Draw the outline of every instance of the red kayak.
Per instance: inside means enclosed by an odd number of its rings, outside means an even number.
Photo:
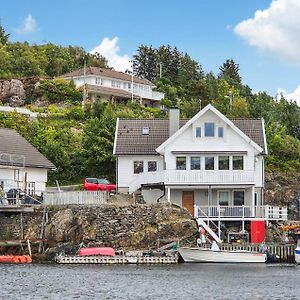
[[[30,256],[26,255],[19,255],[21,256],[13,255],[0,255],[0,263],[30,263],[32,262],[32,258]]]
[[[78,256],[116,256],[114,249],[109,247],[95,247],[93,248],[81,248],[78,253]]]

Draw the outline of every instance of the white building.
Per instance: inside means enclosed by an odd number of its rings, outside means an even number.
[[[160,101],[164,98],[164,94],[153,90],[156,86],[146,79],[142,79],[122,72],[118,72],[111,69],[107,69],[92,67],[87,67],[86,70],[81,69],[62,75],[67,80],[72,80],[77,87],[85,86],[89,99],[94,100],[99,99],[109,101],[116,103],[125,103],[132,100],[137,101],[146,106],[156,107],[160,107]]]
[[[186,208],[197,218],[209,221],[230,221],[243,221],[243,231],[244,229],[244,221],[257,220],[286,219],[286,209],[276,208],[270,208],[264,205],[263,199],[264,179],[264,158],[267,153],[267,146],[263,119],[240,119],[230,120],[211,105],[208,105],[198,113],[191,120],[179,120],[179,111],[171,108],[169,120],[117,120],[114,148],[114,154],[117,158],[117,179],[118,191],[132,193],[141,188],[145,202],[168,201]]]
[[[39,195],[46,190],[47,176],[48,170],[55,169],[55,166],[34,147],[16,131],[11,129],[1,128],[0,131],[0,182],[3,186],[5,192],[12,188],[19,188],[31,195]]]

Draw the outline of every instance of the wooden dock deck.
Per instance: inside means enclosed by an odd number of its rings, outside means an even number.
[[[35,211],[35,207],[37,207],[37,205],[0,205],[0,213],[30,213]],[[40,207],[39,205],[38,207]]]
[[[58,255],[55,260],[58,264],[178,264],[178,258],[177,254],[175,254],[171,256],[158,256],[160,257],[152,256],[126,256],[126,255],[110,257],[106,256],[70,256]]]

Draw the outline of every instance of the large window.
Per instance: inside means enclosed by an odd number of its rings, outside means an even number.
[[[234,191],[233,194],[233,201],[234,206],[240,206],[244,205],[244,191]]]
[[[183,157],[176,157],[176,170],[186,170],[186,157],[182,156]]]
[[[196,137],[201,137],[201,127],[196,127]]]
[[[219,194],[219,205],[222,206],[228,206],[229,204],[229,191],[219,191],[218,196]]]
[[[201,168],[201,161],[200,157],[194,156],[196,157],[191,157],[190,160],[190,165],[191,163],[190,168],[192,170],[200,170]]]
[[[221,170],[229,170],[229,156],[219,156],[218,159],[218,169]]]
[[[212,156],[210,157],[205,157],[205,170],[214,170],[214,157]]]
[[[143,172],[144,170],[144,162],[142,161],[134,161],[134,174],[138,174]]]
[[[215,124],[213,123],[205,123],[205,137],[214,137],[215,133]]]
[[[232,157],[233,161],[233,170],[243,170],[244,168],[244,161],[243,156],[234,156]]]
[[[155,161],[148,161],[148,172],[153,172],[157,171],[157,162]]]

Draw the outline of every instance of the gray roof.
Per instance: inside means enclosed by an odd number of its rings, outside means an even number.
[[[12,129],[0,128],[0,165],[6,165],[21,166],[41,168],[51,169],[55,169],[55,166],[42,154],[32,145],[16,131]]]
[[[159,154],[154,150],[169,138],[169,122],[167,119],[163,120],[159,119],[119,119],[119,125],[117,129],[117,135],[115,149],[115,155],[155,155]],[[232,119],[231,121],[243,132],[249,137],[266,151],[266,146],[264,140],[264,134],[263,119]],[[142,127],[149,127],[149,135],[142,135]],[[180,127],[181,127],[189,120],[180,120]]]
[[[85,73],[87,77],[87,75],[92,75],[106,77],[118,79],[132,82],[132,76],[128,74],[110,69],[101,68],[95,67],[87,67],[85,71],[85,72],[84,72],[84,68],[73,71],[60,76],[65,78],[69,78],[81,76],[84,76],[84,73]],[[133,76],[134,82],[135,83],[139,83],[154,86],[149,80]]]

